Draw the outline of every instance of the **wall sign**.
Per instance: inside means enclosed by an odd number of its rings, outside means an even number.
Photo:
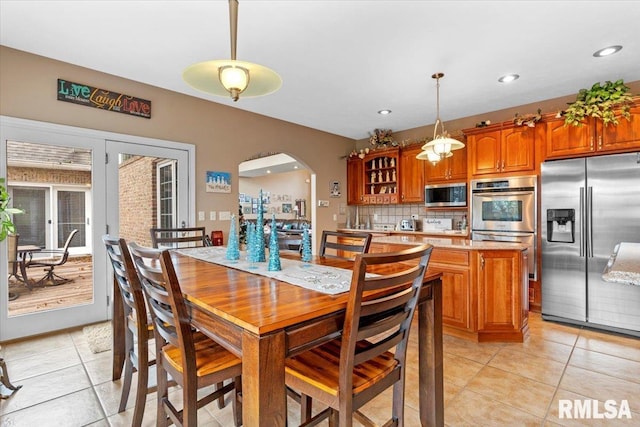
[[[57,99],[61,101],[73,103],[90,107],[146,118],[151,118],[151,101],[98,88],[78,83],[58,79],[57,92]]]
[[[206,192],[223,193],[231,193],[231,173],[227,172],[207,171],[206,174]]]

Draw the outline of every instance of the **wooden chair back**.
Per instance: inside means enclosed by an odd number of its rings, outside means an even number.
[[[363,232],[344,232],[328,231],[324,230],[322,234],[320,250],[319,255],[323,257],[331,257],[336,258],[353,259],[358,254],[367,253],[371,244],[372,234]]]
[[[159,248],[163,247],[170,248],[189,247],[210,246],[210,241],[206,234],[205,227],[189,227],[187,228],[151,228],[150,231],[151,239],[153,248]]]
[[[169,251],[143,247],[131,242],[129,247],[151,314],[156,340],[156,349],[160,349],[168,342],[180,350],[183,367],[182,372],[186,374],[193,374],[195,379],[195,351],[190,321],[190,317],[182,294]]]
[[[130,315],[134,316],[136,322],[139,326],[136,332],[142,337],[146,336],[148,328],[147,321],[147,311],[143,291],[128,247],[125,239],[115,237],[108,235],[104,235],[102,239],[105,245],[114,273],[114,278],[119,288],[122,300],[124,304],[125,318]]]

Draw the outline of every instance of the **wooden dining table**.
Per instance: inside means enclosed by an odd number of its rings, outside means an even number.
[[[242,359],[243,426],[277,427],[286,425],[285,359],[340,334],[342,328],[348,293],[329,295],[256,274],[201,260],[173,252],[172,257],[181,288],[190,307],[192,324],[204,333]],[[418,361],[420,417],[422,426],[444,426],[441,273],[429,270],[425,276],[418,307]],[[124,325],[122,321],[122,304],[116,296],[114,300],[114,354],[113,379],[120,378],[124,361]],[[312,263],[352,270],[353,261],[331,258],[314,257]],[[283,258],[299,259],[299,255],[280,253]],[[389,268],[376,272],[389,273]]]

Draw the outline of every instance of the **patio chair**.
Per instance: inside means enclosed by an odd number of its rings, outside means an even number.
[[[74,237],[78,232],[78,229],[73,229],[67,238],[63,249],[55,250],[47,250],[45,249],[38,252],[38,255],[44,255],[48,257],[44,258],[39,258],[31,260],[26,265],[28,268],[43,267],[46,272],[43,278],[36,282],[36,286],[43,286],[46,284],[55,286],[72,281],[73,279],[64,278],[53,272],[55,268],[63,265],[67,262],[69,254],[69,247]]]

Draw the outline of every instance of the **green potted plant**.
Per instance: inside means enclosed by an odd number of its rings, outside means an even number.
[[[565,125],[581,126],[584,119],[590,117],[602,120],[605,126],[609,124],[618,125],[618,118],[615,112],[619,112],[620,116],[630,120],[630,106],[632,102],[632,96],[629,92],[630,88],[625,85],[622,78],[614,82],[606,81],[603,86],[598,82],[593,85],[590,89],[581,89],[578,93],[576,101],[570,105],[564,112],[565,120]]]
[[[12,221],[11,215],[13,214],[22,213],[22,210],[16,208],[12,208],[8,207],[10,199],[8,192],[4,184],[4,178],[0,178],[0,242],[6,239],[7,235],[10,233],[15,233],[15,226]]]

